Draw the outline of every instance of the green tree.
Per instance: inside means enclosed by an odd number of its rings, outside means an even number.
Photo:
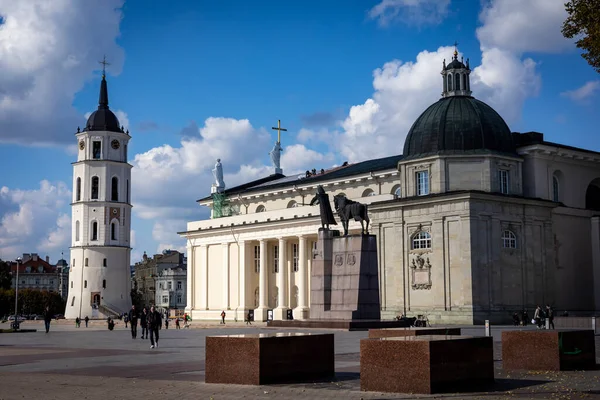
[[[6,262],[0,259],[0,289],[10,289],[12,282],[12,277],[9,263]]]
[[[571,0],[565,4],[566,11],[569,15],[563,24],[562,31],[563,36],[570,39],[577,38],[576,46],[584,51],[582,57],[600,74],[600,0]]]

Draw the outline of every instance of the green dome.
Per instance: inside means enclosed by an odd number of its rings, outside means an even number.
[[[411,128],[405,140],[403,155],[407,157],[415,158],[427,155],[442,154],[502,152],[501,153],[515,153],[515,146],[510,129],[500,115],[492,108],[483,102],[469,96],[449,96],[441,99],[426,109],[415,122]]]

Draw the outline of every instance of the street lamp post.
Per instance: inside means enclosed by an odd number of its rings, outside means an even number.
[[[17,264],[16,274],[15,287],[15,318],[13,328],[16,330],[20,329],[19,328],[18,313],[18,298],[19,276],[19,269],[20,263],[22,260],[22,258],[18,256],[16,260]]]

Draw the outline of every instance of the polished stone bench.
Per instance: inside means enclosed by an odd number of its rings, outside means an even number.
[[[360,366],[361,390],[368,391],[429,394],[453,391],[463,388],[484,387],[494,382],[493,337],[479,337],[448,335],[423,335],[419,336],[391,337],[362,339],[360,343]]]
[[[219,383],[257,385],[276,383],[303,382],[314,380],[328,379],[335,375],[334,364],[334,334],[300,333],[270,333],[266,334],[251,334],[212,336],[206,337],[205,365],[205,383]]]
[[[557,371],[585,369],[594,369],[596,365],[595,344],[594,330],[522,330],[518,331],[502,331],[502,352],[503,370],[524,370]]]
[[[406,327],[404,328],[395,328],[373,329],[369,329],[369,338],[396,337],[430,335],[461,335],[461,328],[440,328],[424,327]]]

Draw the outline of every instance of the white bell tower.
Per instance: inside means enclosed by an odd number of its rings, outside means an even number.
[[[108,107],[108,89],[103,68],[98,110],[91,114],[83,130],[77,129],[76,137],[78,149],[77,161],[73,163],[72,242],[70,250],[70,264],[68,294],[65,315],[66,319],[85,318],[103,318],[127,311],[131,308],[130,245],[131,211],[132,207],[130,203],[131,171],[132,166],[127,162],[127,151],[130,134],[121,127],[117,118]]]

